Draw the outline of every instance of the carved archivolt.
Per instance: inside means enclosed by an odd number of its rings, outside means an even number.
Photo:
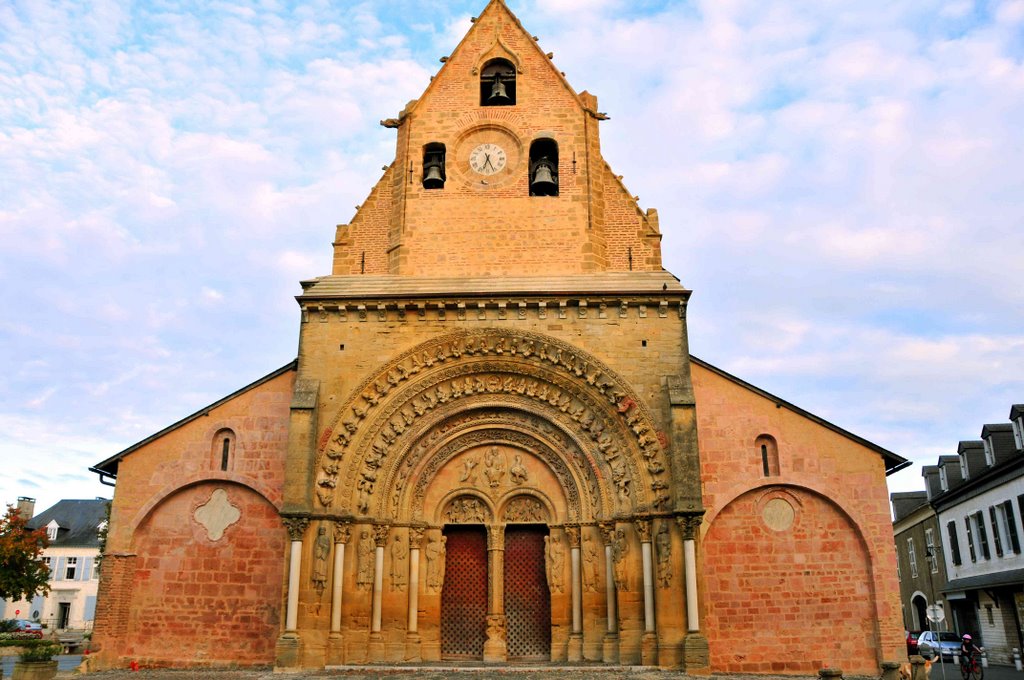
[[[348,489],[360,514],[368,514],[382,475],[391,475],[397,459],[399,464],[424,429],[421,420],[434,421],[435,410],[453,414],[465,409],[466,400],[488,396],[499,403],[515,399],[531,402],[534,410],[541,408],[564,429],[574,432],[603,464],[603,480],[624,508],[648,505],[655,509],[669,509],[667,437],[656,430],[653,419],[627,385],[598,360],[567,344],[539,334],[493,330],[459,332],[426,344],[397,358],[361,385],[320,440],[316,497],[323,508],[333,506],[343,464],[348,471]],[[502,476],[513,476],[514,461],[507,461]]]

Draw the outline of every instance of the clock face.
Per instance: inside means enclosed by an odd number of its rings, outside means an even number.
[[[507,159],[505,151],[499,145],[492,143],[483,143],[474,148],[470,155],[469,161],[471,169],[477,173],[483,175],[492,175],[498,173],[505,167]]]

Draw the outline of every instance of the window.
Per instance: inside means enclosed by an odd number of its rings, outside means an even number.
[[[529,183],[529,196],[559,196],[558,171],[559,158],[558,153],[558,146],[554,139],[542,138],[532,142],[530,148]]]
[[[981,511],[977,511],[974,515],[974,520],[976,524],[978,534],[978,538],[982,556],[986,560],[991,559],[987,531],[985,523],[984,515]]]
[[[778,449],[775,439],[769,435],[763,434],[754,441],[759,453],[762,472],[764,477],[778,476],[780,473]]]
[[[77,557],[68,557],[66,561],[65,568],[65,580],[73,580],[76,578],[77,564]]]
[[[995,464],[994,447],[992,437],[990,436],[983,440],[983,445],[985,457],[986,465],[991,467]]]
[[[235,433],[230,429],[225,428],[218,431],[214,436],[212,443],[212,463],[213,469],[218,469],[222,471],[228,471],[234,468],[235,438]]]
[[[999,507],[1004,519],[1004,523],[1007,530],[1007,536],[1009,540],[1009,548],[1016,554],[1021,554],[1021,547],[1014,514],[1013,502],[1009,501],[1004,501]]]
[[[972,563],[977,561],[977,560],[970,517],[965,517],[964,520],[966,531],[970,558]]]
[[[937,552],[934,540],[934,531],[930,528],[925,529],[926,556],[929,564],[929,569],[932,574],[938,573],[937,558]]]
[[[918,572],[916,556],[913,538],[907,538],[908,552],[908,561],[912,578],[918,578]]]
[[[56,520],[51,520],[46,527],[47,535],[49,541],[56,541],[60,527]]]
[[[962,563],[961,558],[956,527],[956,523],[950,520],[947,524],[947,529],[949,546],[951,553],[951,559],[953,564],[958,566]]]
[[[940,483],[940,487],[942,491],[949,491],[949,486],[945,467],[940,467],[939,474]]]
[[[899,581],[902,581],[901,567],[900,562],[900,554],[898,544],[896,546],[896,565],[897,577]]]
[[[444,144],[440,143],[431,143],[424,146],[423,155],[423,174],[422,185],[426,190],[443,189],[446,179],[445,161],[446,159],[446,148]]]
[[[504,59],[493,59],[487,63],[481,71],[480,82],[480,106],[505,106],[516,105],[516,70],[512,63]]]
[[[42,558],[43,565],[44,564],[47,568],[49,571],[51,568],[51,559],[48,555]]]
[[[969,480],[969,473],[965,454],[961,454],[959,457],[959,463],[961,474],[963,480]]]
[[[993,540],[995,551],[997,557],[1003,557],[1003,552],[1002,529],[1001,524],[998,520],[996,509],[994,506],[990,506],[989,511],[989,515],[992,525]]]
[[[1020,450],[1024,449],[1024,416],[1012,422],[1014,436],[1016,448]]]

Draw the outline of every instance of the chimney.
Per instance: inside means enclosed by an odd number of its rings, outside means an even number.
[[[35,499],[27,497],[18,497],[17,502],[17,510],[25,520],[31,519],[34,515],[34,511]]]

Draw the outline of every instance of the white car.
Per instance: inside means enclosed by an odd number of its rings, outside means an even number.
[[[959,654],[961,643],[961,639],[956,633],[950,632],[923,631],[918,638],[918,644],[919,654],[928,659],[934,659],[937,655],[936,651],[941,649],[941,655],[943,660],[950,659]]]

